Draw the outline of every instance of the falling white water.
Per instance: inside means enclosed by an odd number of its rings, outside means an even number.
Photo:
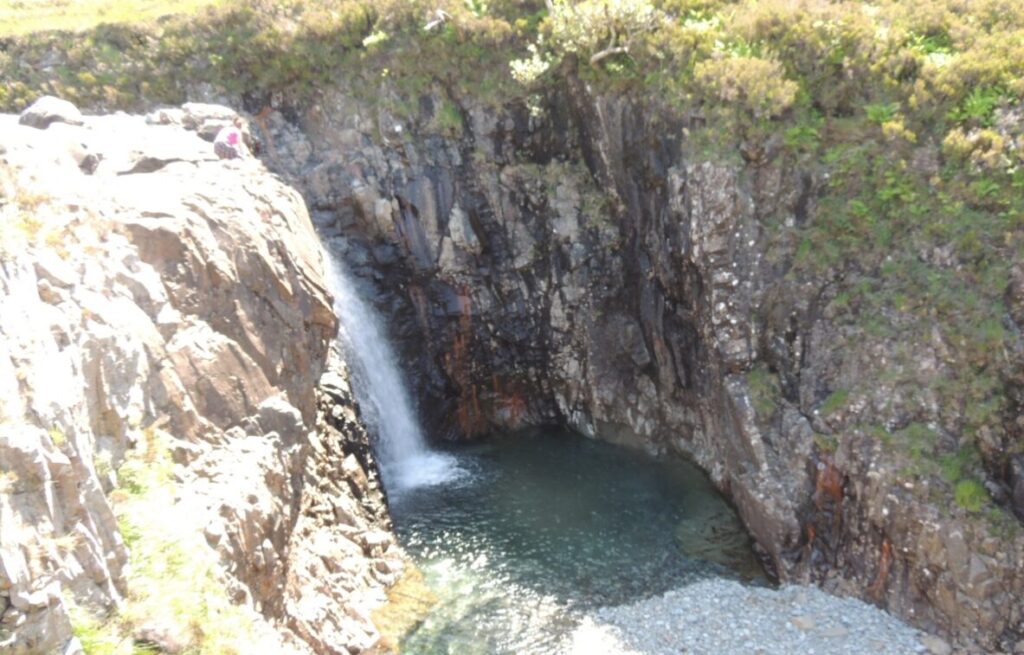
[[[355,285],[343,265],[329,248],[325,248],[328,254],[327,263],[328,284],[334,297],[334,307],[340,321],[339,336],[354,378],[354,389],[365,421],[377,435],[375,451],[388,492],[399,492],[417,487],[449,481],[462,473],[452,457],[431,450],[426,443],[413,409],[393,352],[373,308],[361,298]]]

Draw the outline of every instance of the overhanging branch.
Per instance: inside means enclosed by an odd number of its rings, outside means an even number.
[[[616,46],[618,47],[607,48],[598,52],[591,56],[588,62],[592,65],[595,65],[607,58],[615,55],[628,53],[628,46]]]

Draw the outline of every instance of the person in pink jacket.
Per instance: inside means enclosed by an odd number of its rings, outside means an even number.
[[[214,148],[215,152],[220,159],[230,159],[243,158],[249,155],[248,148],[244,142],[241,127],[241,118],[236,118],[231,125],[226,126],[219,131],[214,141]]]

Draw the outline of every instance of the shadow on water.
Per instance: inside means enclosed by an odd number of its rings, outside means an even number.
[[[537,653],[553,651],[576,623],[582,610],[637,601],[707,577],[726,577],[757,583],[766,582],[747,535],[732,509],[697,468],[683,461],[655,461],[641,453],[582,438],[559,428],[498,436],[486,443],[448,448],[468,474],[453,482],[392,495],[392,516],[400,540],[441,600],[423,624],[403,642],[403,653]]]

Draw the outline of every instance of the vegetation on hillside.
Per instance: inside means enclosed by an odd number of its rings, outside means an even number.
[[[1024,13],[1016,0],[340,0],[226,0],[186,16],[103,25],[75,34],[26,31],[16,24],[0,36],[0,107],[17,111],[43,92],[107,110],[180,102],[205,84],[243,98],[253,110],[263,105],[302,106],[324,86],[343,79],[350,91],[398,116],[417,114],[421,95],[438,91],[452,102],[435,115],[430,129],[455,136],[463,130],[459,104],[469,98],[495,105],[528,101],[569,74],[582,77],[598,92],[639,94],[693,124],[687,142],[699,155],[758,166],[768,156],[785,158],[824,181],[816,210],[802,226],[769,215],[764,224],[793,280],[813,280],[827,290],[828,313],[855,331],[850,358],[872,343],[896,339],[905,346],[878,373],[909,407],[897,418],[852,417],[821,443],[840,443],[844,429],[874,435],[908,458],[907,476],[943,474],[949,494],[970,512],[984,508],[983,468],[1000,472],[1024,445],[1004,428],[1011,411],[1004,388],[1011,371],[1004,297],[1013,264],[1024,260]],[[819,413],[835,418],[872,393],[876,380],[864,379],[871,388],[833,389],[820,399]],[[916,343],[946,353],[931,374],[922,375]],[[757,369],[759,411],[770,407],[771,371]]]
[[[140,432],[140,444],[119,467],[116,476],[119,485],[111,494],[120,532],[129,551],[128,594],[117,610],[108,613],[83,606],[72,607],[71,615],[74,631],[87,655],[137,655],[163,651],[160,647],[173,645],[186,654],[233,655],[251,652],[255,641],[254,613],[229,597],[217,555],[208,548],[201,532],[192,530],[194,516],[179,501],[167,436],[158,429],[147,429]],[[147,644],[144,637],[151,634],[161,643]],[[109,469],[109,462],[97,461],[97,470]]]
[[[61,30],[78,31],[94,27],[100,24],[133,23],[160,19],[173,15],[194,13],[201,8],[217,4],[222,0],[0,0],[0,35],[4,36]]]

